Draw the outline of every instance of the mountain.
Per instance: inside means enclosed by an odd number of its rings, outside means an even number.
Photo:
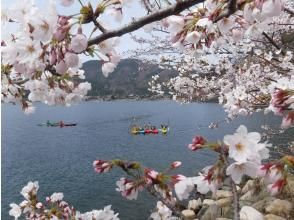
[[[93,61],[95,60],[84,62],[82,68],[85,72],[86,80],[92,84],[92,90],[87,94],[90,96],[108,97],[111,96],[117,98],[123,98],[130,97],[135,95],[141,97],[151,97],[152,93],[148,91],[148,82],[151,81],[153,75],[159,74],[161,81],[165,81],[168,79],[177,75],[177,71],[167,70],[161,70],[157,64],[144,63],[143,61],[135,59],[122,59],[114,71],[106,78],[102,73],[101,67],[102,63],[99,61]]]

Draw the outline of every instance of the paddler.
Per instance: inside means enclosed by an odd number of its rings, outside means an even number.
[[[64,127],[64,122],[61,120],[59,123],[60,128],[61,127]]]

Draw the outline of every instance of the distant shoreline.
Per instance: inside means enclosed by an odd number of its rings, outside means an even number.
[[[165,100],[172,100],[171,98],[167,97],[108,97],[92,96],[88,96],[86,97],[85,97],[84,101],[107,101],[126,100],[143,101],[148,101]]]
[[[170,97],[158,97],[154,96],[150,97],[137,97],[139,96],[133,97],[119,97],[107,96],[103,97],[99,96],[86,96],[84,99],[84,101],[116,101],[125,100],[142,101],[150,101],[169,100],[173,101],[174,100]],[[208,103],[219,103],[218,100],[218,98],[214,98],[209,100],[203,101],[195,101],[193,102]]]

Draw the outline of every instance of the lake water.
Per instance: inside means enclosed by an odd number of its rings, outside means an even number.
[[[140,161],[146,166],[160,171],[165,169],[172,162],[178,160],[184,162],[177,172],[188,176],[195,175],[199,170],[214,161],[216,154],[206,151],[192,152],[186,148],[195,134],[202,135],[211,140],[221,140],[225,134],[233,133],[240,123],[244,124],[252,131],[256,130],[262,123],[279,123],[281,119],[276,119],[269,116],[266,119],[262,113],[249,117],[236,119],[230,124],[222,123],[218,129],[211,130],[205,127],[212,121],[223,120],[226,115],[219,105],[211,103],[181,105],[172,101],[128,101],[98,102],[94,101],[82,103],[71,107],[49,107],[38,103],[36,112],[28,117],[22,113],[19,106],[9,105],[2,105],[2,211],[2,219],[13,219],[8,216],[9,204],[13,202],[19,203],[23,200],[19,192],[28,181],[39,181],[39,198],[43,199],[55,192],[63,192],[66,200],[77,209],[83,212],[101,208],[112,203],[113,210],[120,213],[119,218],[129,220],[146,220],[155,206],[153,198],[145,193],[140,193],[137,201],[129,201],[120,196],[115,190],[115,182],[124,175],[122,171],[117,170],[104,174],[96,174],[92,167],[92,162],[96,159],[112,159],[116,158]],[[128,131],[134,115],[138,124],[150,123],[158,126],[162,123],[169,123],[171,129],[167,136],[157,135],[145,135],[131,136]],[[47,119],[54,121],[77,122],[78,126],[65,128],[53,127],[43,127],[35,126],[39,123],[46,122]]]

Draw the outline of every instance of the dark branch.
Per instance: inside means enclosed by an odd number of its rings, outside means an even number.
[[[107,32],[106,31],[106,30],[101,24],[97,22],[97,21],[93,16],[93,20],[92,18],[93,22],[98,29],[103,33]]]
[[[104,33],[100,35],[89,40],[88,45],[90,46],[96,44],[98,44],[107,39],[114,37],[119,37],[127,33],[133,32],[133,31],[137,30],[145,25],[149,24],[153,22],[158,21],[169,16],[178,14],[179,13],[197,4],[206,1],[204,0],[183,0],[185,1],[180,1],[176,3],[176,4],[165,9],[162,9],[150,14],[149,15],[131,23],[121,28],[115,30],[107,31]]]
[[[284,11],[287,12],[287,13],[292,15],[293,17],[294,15],[294,11],[292,11],[292,10],[288,8],[284,8]]]
[[[277,49],[280,50],[281,49],[272,38],[271,38],[264,32],[262,33],[265,38]],[[282,52],[283,54],[283,51]]]

